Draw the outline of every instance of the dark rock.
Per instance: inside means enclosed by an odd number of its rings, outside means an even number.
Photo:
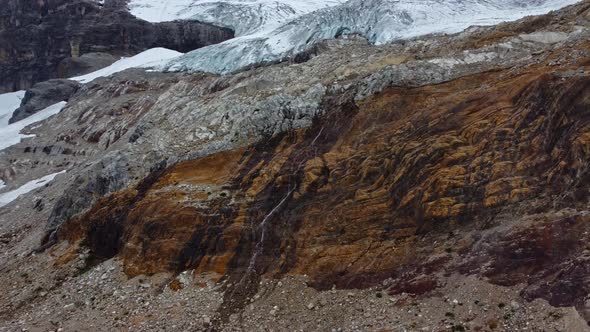
[[[527,283],[521,294],[527,301],[539,298],[546,299],[552,306],[582,306],[585,301],[585,296],[590,290],[590,284],[586,276],[590,273],[590,253],[584,250],[588,239],[588,218],[584,216],[576,216],[547,221],[539,221],[533,226],[521,229],[513,229],[504,233],[494,234],[480,243],[482,250],[478,251],[474,261],[467,260],[466,264],[477,264],[485,276],[493,283],[510,286],[522,283]]]
[[[42,211],[44,208],[44,203],[43,199],[37,199],[34,204],[34,206],[33,208],[37,211]]]
[[[30,88],[34,83],[68,74],[62,61],[68,58],[78,58],[85,54],[98,52],[111,54],[115,56],[132,55],[147,49],[160,46],[182,51],[186,51],[221,42],[233,37],[233,33],[230,29],[218,27],[194,21],[172,22],[153,24],[139,19],[130,14],[123,3],[119,1],[108,1],[103,5],[93,1],[83,0],[28,1],[8,0],[0,7],[0,93]],[[99,65],[95,58],[92,63]]]
[[[13,114],[8,123],[13,123],[21,120],[45,108],[61,101],[67,101],[73,94],[77,92],[81,84],[75,81],[62,79],[55,79],[35,84],[32,88],[27,91],[21,103],[21,105]]]
[[[120,58],[107,53],[97,52],[93,52],[91,53],[84,54],[79,57],[68,57],[61,61],[58,66],[58,77],[63,78],[73,77],[87,74],[93,72],[110,65]]]
[[[49,230],[53,230],[65,220],[84,210],[98,197],[102,197],[123,187],[128,184],[130,180],[127,167],[128,161],[125,156],[117,155],[112,155],[90,167],[87,172],[76,177],[76,178],[70,186],[58,200],[51,213],[48,223]]]
[[[147,123],[143,123],[139,124],[129,138],[129,143],[134,143],[148,131],[154,127],[153,123],[148,122]]]

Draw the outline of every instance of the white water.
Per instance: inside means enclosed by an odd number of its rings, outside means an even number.
[[[242,279],[243,281],[248,273],[255,272],[255,266],[258,256],[262,253],[265,240],[268,229],[268,223],[271,218],[283,207],[291,196],[297,189],[297,185],[291,187],[281,201],[265,216],[257,228],[261,233],[260,240],[256,244],[252,255],[249,264],[247,271]],[[312,149],[322,134],[325,127],[322,127],[318,132],[318,133],[309,145],[309,149]],[[304,160],[298,164],[296,169],[292,174],[296,174],[304,168],[306,161],[313,158],[301,158]],[[315,157],[315,150],[313,157]]]
[[[258,256],[262,253],[263,247],[265,241],[268,228],[267,224],[270,219],[274,214],[278,212],[291,196],[298,187],[293,187],[295,188],[290,189],[281,201],[263,218],[262,222],[258,225],[257,229],[259,229],[261,233],[260,240],[256,244],[248,266],[247,273],[255,271],[255,266]]]

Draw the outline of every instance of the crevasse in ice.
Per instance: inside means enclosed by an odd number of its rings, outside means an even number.
[[[238,37],[222,43],[195,50],[161,65],[157,69],[176,71],[201,71],[221,74],[228,73],[260,63],[280,61],[307,49],[316,42],[348,34],[360,34],[374,44],[381,44],[397,40],[435,33],[455,33],[473,25],[488,25],[521,18],[525,16],[542,14],[578,2],[577,0],[350,0],[345,2],[336,0],[310,1],[278,0],[233,0],[228,1],[174,0],[159,2],[157,6],[155,0],[131,0],[130,5],[132,13],[149,20],[194,19],[230,27],[236,30]]]

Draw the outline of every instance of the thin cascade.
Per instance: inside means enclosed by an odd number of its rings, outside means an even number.
[[[247,273],[255,272],[255,264],[258,257],[263,249],[263,244],[265,240],[268,229],[267,225],[270,218],[286,203],[289,198],[297,188],[297,186],[290,189],[280,202],[265,216],[260,224],[259,223],[258,229],[260,229],[261,233],[260,239],[257,243],[254,250],[248,266]]]
[[[255,271],[255,266],[257,259],[262,252],[268,229],[269,220],[286,204],[291,196],[298,188],[297,184],[289,183],[289,189],[285,195],[273,209],[267,214],[265,216],[257,228],[260,232],[260,239],[256,244],[248,265],[246,272],[242,279],[243,281],[246,276]],[[323,132],[324,127],[322,127],[309,145],[309,149],[312,149]],[[297,166],[293,174],[297,174],[304,166],[307,159],[305,157]],[[315,149],[314,154],[315,156]]]

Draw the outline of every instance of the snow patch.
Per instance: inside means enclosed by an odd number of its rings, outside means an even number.
[[[17,189],[0,194],[0,208],[8,204],[13,201],[17,198],[22,195],[30,192],[45,185],[54,179],[57,175],[65,173],[65,170],[60,172],[51,174],[35,180],[30,181],[26,183]],[[4,182],[0,181],[0,189]]]
[[[20,105],[23,98],[24,98],[25,92],[24,90],[20,90],[22,91],[12,92],[13,93],[0,94],[0,128],[7,126],[10,119],[13,113]]]
[[[119,60],[109,66],[94,72],[81,76],[70,78],[71,79],[83,83],[87,83],[99,77],[105,77],[130,68],[141,67],[154,67],[162,64],[162,61],[166,61],[184,54],[176,51],[164,48],[152,48],[154,49],[149,49],[134,56]]]
[[[59,102],[44,109],[24,119],[5,126],[0,126],[0,150],[6,149],[6,148],[19,143],[23,138],[32,137],[35,135],[25,135],[20,133],[22,129],[34,123],[42,121],[60,112],[65,106],[67,102]]]
[[[547,31],[545,32],[536,32],[528,34],[524,34],[520,35],[520,38],[525,41],[548,44],[552,44],[557,43],[564,41],[568,38],[568,34],[561,32],[553,32]]]

